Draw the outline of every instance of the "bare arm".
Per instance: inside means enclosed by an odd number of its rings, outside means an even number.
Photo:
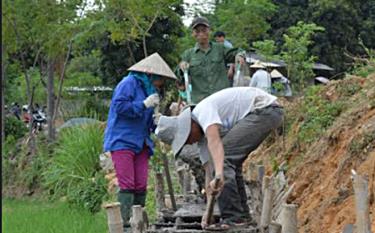
[[[206,133],[207,141],[208,148],[212,157],[214,165],[215,173],[215,175],[219,175],[223,174],[224,154],[224,150],[219,131],[219,125],[217,124],[213,124],[215,125],[210,125],[207,129]]]

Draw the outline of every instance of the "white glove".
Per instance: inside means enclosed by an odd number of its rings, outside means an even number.
[[[155,125],[157,126],[160,118],[162,115],[161,113],[154,113],[153,116],[153,120]]]
[[[147,97],[143,102],[146,108],[155,107],[158,105],[159,105],[160,101],[159,95],[156,93],[154,94],[153,94]]]

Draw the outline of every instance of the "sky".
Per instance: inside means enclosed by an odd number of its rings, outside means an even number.
[[[189,26],[190,26],[192,20],[192,16],[187,15],[183,17],[182,16],[184,25]],[[198,2],[198,0],[184,0],[184,3],[190,5],[191,5]],[[213,1],[211,0],[207,0],[203,2],[205,2],[205,3]],[[185,11],[190,12],[188,11],[190,10],[185,8]],[[202,7],[200,7],[200,9],[205,9]]]

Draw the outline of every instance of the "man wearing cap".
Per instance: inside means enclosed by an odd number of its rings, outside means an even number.
[[[177,157],[185,144],[192,144],[198,142],[200,149],[200,159],[208,175],[210,164],[213,165],[215,178],[220,179],[219,187],[215,188],[213,181],[206,176],[206,185],[207,193],[222,191],[217,200],[223,221],[217,226],[221,229],[227,229],[231,226],[244,224],[249,221],[250,216],[242,173],[242,165],[249,153],[256,149],[269,134],[274,129],[280,126],[282,122],[283,112],[282,108],[277,102],[275,97],[260,89],[252,87],[235,87],[222,90],[213,94],[199,102],[192,111],[190,107],[186,108],[178,117],[161,116],[155,134],[166,143],[171,144],[173,152]],[[216,228],[208,225],[208,219],[202,219],[202,226],[208,229]]]
[[[237,62],[244,64],[244,60],[245,52],[240,49],[229,48],[220,43],[210,42],[210,26],[208,20],[204,17],[198,17],[193,20],[191,27],[192,29],[192,35],[196,41],[195,47],[187,50],[182,54],[178,69],[176,73],[179,78],[178,87],[181,91],[185,89],[182,75],[184,70],[188,70],[192,88],[191,92],[192,102],[197,103],[211,94],[230,86],[227,76],[226,64]]]
[[[162,58],[156,52],[148,57],[142,60],[128,69],[130,72],[116,87],[113,94],[108,116],[107,125],[104,136],[104,152],[110,152],[119,186],[118,199],[121,205],[121,213],[124,225],[124,230],[130,227],[129,222],[132,205],[145,205],[148,173],[148,159],[153,153],[153,149],[154,145],[150,135],[155,127],[153,120],[154,109],[159,103],[159,96],[157,92],[163,85],[166,78],[176,79],[175,75]]]
[[[226,35],[225,34],[223,31],[216,31],[214,34],[214,38],[217,43],[222,43],[225,47],[229,48],[233,48],[233,45],[227,40],[225,38]],[[230,64],[226,64],[227,70],[227,77],[229,81],[231,88],[233,85],[233,79],[235,71],[235,67],[233,63],[228,63]]]
[[[271,93],[272,84],[271,79],[270,73],[266,71],[266,67],[260,62],[258,61],[249,67],[255,69],[256,69],[256,71],[253,75],[250,82],[249,86],[252,87],[256,87],[261,89],[269,93]]]

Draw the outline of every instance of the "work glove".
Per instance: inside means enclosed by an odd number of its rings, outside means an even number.
[[[158,125],[159,120],[162,115],[161,113],[154,113],[153,116],[153,121],[156,126]]]
[[[159,106],[160,100],[159,96],[156,92],[155,94],[153,94],[147,97],[143,102],[144,106],[147,108],[156,107],[158,104]]]
[[[180,61],[179,68],[183,71],[184,71],[188,69],[189,67],[189,63],[188,63],[184,61],[182,61],[181,63]]]

